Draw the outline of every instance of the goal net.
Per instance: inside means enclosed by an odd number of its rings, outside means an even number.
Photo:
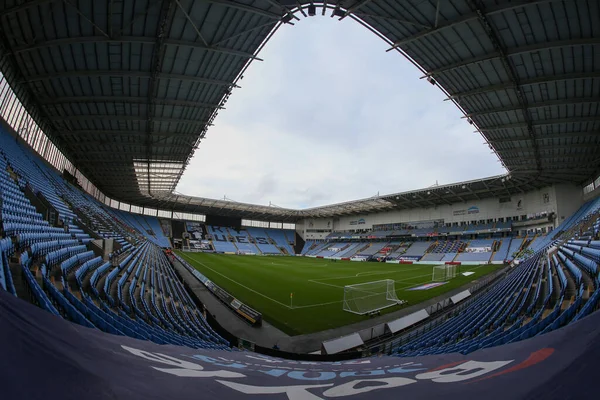
[[[395,305],[405,303],[397,298],[394,281],[390,279],[377,281],[345,286],[344,291],[343,310],[353,313],[361,315],[374,312]]]
[[[457,265],[439,265],[433,267],[432,277],[432,281],[437,282],[442,281],[446,281],[455,277],[456,275]]]

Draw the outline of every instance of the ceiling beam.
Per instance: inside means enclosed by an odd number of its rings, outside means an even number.
[[[538,120],[532,121],[531,126],[542,126],[569,123],[592,122],[600,122],[600,117],[594,116],[583,116],[581,117],[573,117],[557,119],[548,119]],[[480,127],[479,130],[485,132],[496,131],[506,129],[527,128],[527,123],[523,122],[518,122],[516,123],[505,124],[487,127]]]
[[[77,121],[98,120],[100,119],[104,121],[148,121],[147,116],[135,115],[120,115],[98,114],[91,114],[89,115],[79,115],[57,116],[52,116],[48,117],[49,120],[54,122],[69,121]],[[158,117],[153,120],[161,122],[195,124],[207,124],[208,121],[202,120],[183,118],[176,118]]]
[[[458,100],[466,97],[503,90],[514,89],[525,86],[533,86],[551,82],[580,79],[591,79],[600,77],[600,71],[593,71],[595,72],[577,73],[572,73],[560,75],[553,75],[526,79],[518,81],[518,85],[513,81],[485,86],[462,92],[457,92],[450,95],[447,100]]]
[[[87,70],[85,71],[66,71],[58,72],[42,75],[29,76],[19,83],[28,83],[58,79],[84,78],[101,77],[112,77],[131,78],[148,79],[152,78],[151,72],[139,71],[105,70]],[[228,87],[239,87],[230,82],[221,80],[204,78],[202,77],[177,74],[161,73],[156,77],[159,79],[169,79],[187,81],[209,84]]]
[[[598,155],[596,154],[573,153],[573,154],[556,155],[551,157],[544,158],[544,161],[552,161],[552,164],[545,163],[543,170],[558,169],[567,169],[565,165],[573,166],[571,165],[581,166],[581,169],[587,170],[587,165],[585,160],[589,160],[598,159]],[[502,157],[506,160],[520,160],[520,163],[511,162],[510,164],[513,165],[531,164],[531,158],[526,156],[508,156]],[[564,160],[569,160],[569,162],[565,162]],[[562,160],[559,163],[558,160]]]
[[[153,47],[151,67],[151,75],[148,84],[146,118],[147,119],[146,130],[147,135],[145,140],[147,164],[147,176],[148,190],[152,191],[152,180],[150,176],[150,161],[152,158],[153,150],[152,134],[154,130],[154,123],[160,121],[160,118],[156,118],[156,99],[158,92],[158,84],[159,76],[162,72],[162,67],[164,59],[165,49],[164,40],[170,33],[172,23],[176,10],[177,0],[163,0],[161,6],[159,17],[159,21],[156,29],[155,42]]]
[[[514,85],[515,91],[519,105],[522,110],[525,121],[528,134],[533,139],[532,146],[534,156],[537,167],[541,169],[540,155],[537,144],[535,141],[535,134],[531,117],[529,113],[528,104],[527,100],[522,88],[523,84],[518,75],[514,66],[511,62],[505,48],[504,44],[485,14],[483,2],[476,0],[467,0],[472,10],[478,15],[478,19],[485,31],[496,52],[498,52],[500,59],[512,85]]]
[[[40,105],[50,105],[74,103],[115,103],[138,104],[147,104],[147,97],[123,96],[63,96],[65,97],[47,98],[39,98],[38,101]],[[184,107],[207,108],[216,108],[223,109],[225,108],[215,103],[205,103],[188,100],[164,99],[156,99],[154,103],[163,105]]]
[[[10,53],[17,55],[42,49],[53,47],[87,44],[141,44],[154,45],[154,39],[151,37],[125,36],[121,36],[117,38],[112,38],[104,36],[83,36],[79,37],[75,37],[37,41],[33,43],[13,47],[10,51]],[[201,42],[164,38],[164,46],[185,47],[230,55],[260,61],[264,60],[250,53],[218,46],[207,45]]]
[[[22,11],[32,7],[41,5],[47,3],[61,1],[63,0],[28,0],[12,7],[10,7],[0,12],[0,17],[4,17],[4,16]]]
[[[538,146],[539,151],[556,150],[579,150],[596,151],[600,143],[596,142],[597,143],[575,144],[553,145],[546,145]],[[499,153],[512,152],[516,152],[529,153],[535,151],[530,147],[526,147],[520,148],[516,147],[507,148],[497,149]],[[581,153],[579,152],[572,152],[575,153]],[[548,156],[543,157],[547,158]]]
[[[64,130],[60,132],[60,136],[75,137],[93,135],[93,136],[104,135],[118,137],[123,137],[127,138],[131,136],[143,136],[146,134],[145,131],[119,130]],[[184,138],[187,136],[192,137],[196,136],[194,132],[183,133],[179,132],[153,132],[153,137],[160,138]]]
[[[590,131],[592,132],[568,132],[548,134],[540,134],[534,139],[537,141],[541,141],[550,139],[568,139],[576,137],[586,137],[596,135],[600,135],[600,132]],[[495,139],[486,137],[487,141],[492,144],[499,143],[506,143],[517,142],[521,141],[532,140],[530,136],[518,136],[520,137],[508,138],[501,138]]]
[[[558,48],[579,46],[594,45],[600,44],[600,38],[582,38],[578,39],[555,41],[543,42],[525,46],[507,48],[505,51],[506,56],[511,57],[518,55],[536,52],[542,50],[546,50]],[[499,59],[503,56],[497,51],[491,53],[485,54],[467,59],[461,60],[454,63],[448,64],[430,71],[422,77],[439,75],[456,69],[471,65],[493,60]]]
[[[125,151],[128,156],[141,152],[144,146],[142,143],[135,144],[107,143],[99,141],[82,141],[72,145],[82,150],[81,152],[86,155],[102,154],[109,158],[118,149]],[[159,148],[168,152],[169,150],[176,149],[184,149],[188,150],[194,146],[190,144],[162,144]],[[157,155],[161,154],[166,155],[164,151],[154,151],[153,154]],[[84,149],[82,148],[93,146],[95,150]],[[170,169],[175,169],[179,172],[180,168],[167,168]]]
[[[573,99],[562,99],[529,103],[527,108],[531,109],[567,105],[595,103],[600,103],[600,98],[578,98]],[[521,112],[523,108],[512,106],[502,107],[494,109],[489,109],[468,113],[460,118],[475,118],[481,116],[512,112]]]
[[[230,0],[200,0],[203,2],[213,3],[240,10],[256,14],[265,17],[278,20],[282,17],[281,15],[256,7]],[[25,10],[32,7],[59,1],[61,0],[30,0],[23,3],[6,9],[0,12],[0,17]]]
[[[394,42],[393,46],[386,51],[390,51],[394,49],[443,30],[471,21],[478,20],[478,15],[475,11],[466,15],[462,15],[456,19],[442,22],[432,29],[426,29],[404,38],[402,38]],[[487,9],[485,15],[492,15],[505,12],[511,10],[525,7],[542,3],[554,1],[555,0],[517,0],[510,2],[503,2]]]
[[[236,9],[256,14],[265,17],[276,20],[280,20],[283,16],[260,8],[255,7],[245,4],[234,1],[228,0],[199,0],[202,2],[207,2],[222,5],[227,7]]]

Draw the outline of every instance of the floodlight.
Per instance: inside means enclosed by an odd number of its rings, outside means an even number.
[[[335,8],[332,14],[332,16],[340,17],[344,17],[345,15],[345,11],[344,11],[338,7],[339,8]]]

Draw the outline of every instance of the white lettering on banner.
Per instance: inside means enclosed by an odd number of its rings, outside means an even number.
[[[339,385],[327,390],[322,394],[328,397],[342,397],[369,392],[374,390],[394,388],[396,387],[405,386],[417,382],[416,380],[402,377],[392,377],[394,378],[364,379],[355,380]],[[361,383],[368,383],[369,386],[358,388],[354,388]],[[372,385],[377,383],[381,383],[384,385],[372,386]]]
[[[133,354],[148,360],[176,367],[171,369],[154,367],[152,368],[163,372],[183,377],[211,377],[234,378],[242,378],[247,376],[240,373],[223,370],[211,371],[204,371],[204,369],[201,365],[172,357],[159,353],[152,353],[122,345],[122,348]]]
[[[508,361],[482,362],[474,361],[468,361],[459,365],[435,371],[423,373],[416,375],[416,379],[422,380],[425,379],[431,380],[438,383],[447,383],[458,382],[474,378],[488,373],[503,367],[508,364],[512,363],[515,360],[510,360]]]
[[[339,373],[332,371],[312,371],[308,369],[303,370],[275,369],[268,370],[256,369],[250,370],[276,378],[285,376],[290,379],[303,380],[331,381],[338,377],[341,379],[349,377],[365,377],[365,379],[354,379],[345,383],[337,382],[312,385],[256,386],[218,379],[216,382],[239,392],[252,395],[285,394],[289,400],[312,400],[350,396],[382,389],[387,389],[404,386],[426,380],[438,383],[455,383],[479,377],[504,367],[515,360],[484,362],[470,360],[454,366],[418,374],[414,378],[398,377],[380,377],[384,374],[416,372],[425,369],[421,364],[406,363],[391,369],[344,371]],[[141,350],[121,345],[123,349],[134,355],[141,357],[147,360],[165,365],[172,368],[149,366],[155,370],[181,377],[202,378],[244,378],[248,376],[231,370],[218,370],[206,371],[202,365],[161,354]],[[214,366],[220,366],[238,369],[248,368],[249,364],[245,365],[222,357],[216,358],[202,355],[184,356],[209,363]],[[312,365],[312,362],[290,362],[257,355],[248,357],[265,362]],[[370,360],[354,360],[346,362],[325,363],[321,365],[369,364]],[[322,398],[308,390],[318,389]]]
[[[308,389],[330,387],[334,384],[310,385],[278,386],[255,386],[226,381],[217,380],[219,383],[244,394],[286,394],[289,400],[321,400],[322,398],[309,392]]]
[[[182,368],[166,368],[152,367],[153,369],[181,377],[211,378],[242,378],[247,376],[240,373],[228,371],[221,370],[213,371],[207,371],[193,370]]]

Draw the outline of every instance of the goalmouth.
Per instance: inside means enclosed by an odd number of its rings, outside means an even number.
[[[435,282],[446,281],[456,277],[457,269],[457,265],[447,264],[442,265],[438,265],[433,267],[432,277],[432,281]]]
[[[398,299],[395,289],[395,280],[387,279],[383,280],[370,282],[359,284],[344,286],[343,310],[360,315],[376,312],[388,307],[405,303],[405,301]]]

